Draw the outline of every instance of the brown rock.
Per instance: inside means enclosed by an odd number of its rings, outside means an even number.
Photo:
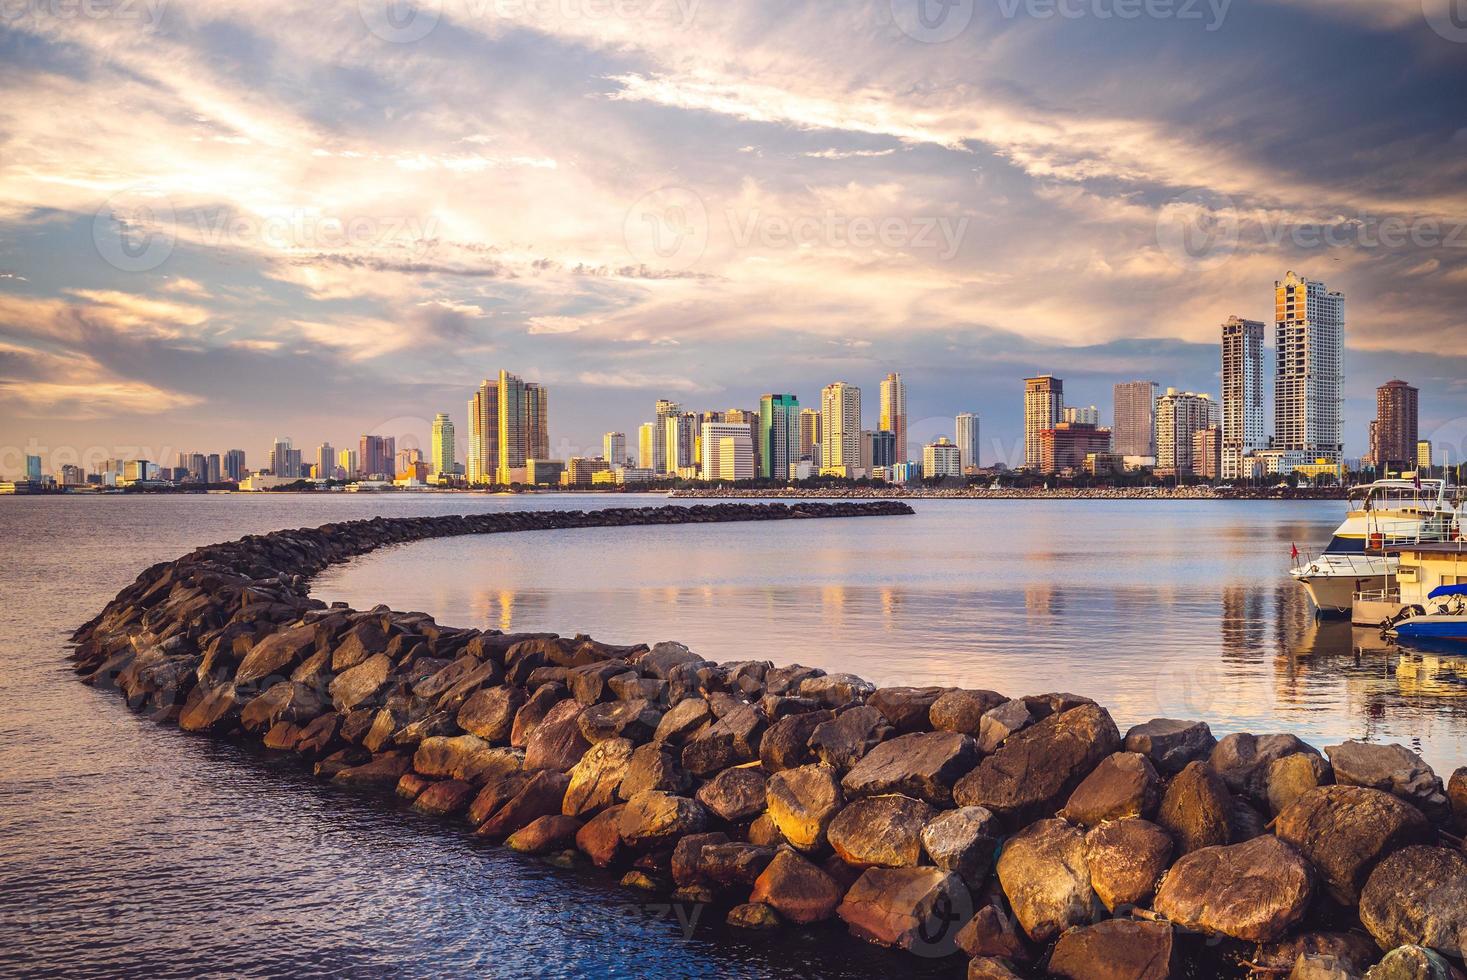
[[[1003,959],[995,957],[978,957],[969,962],[967,973],[967,980],[1018,980],[1017,976]]]
[[[840,888],[831,876],[788,848],[781,848],[755,882],[749,901],[770,905],[785,919],[798,924],[808,924],[824,920],[833,916],[842,896]]]
[[[959,805],[982,805],[1005,819],[1022,822],[1051,815],[1099,762],[1119,748],[1120,735],[1106,710],[1094,705],[1084,705],[1049,717],[1008,738],[994,754],[983,759],[977,768],[959,781],[952,796]]]
[[[241,706],[236,696],[234,683],[226,681],[210,689],[200,684],[191,690],[178,719],[179,727],[185,731],[205,733],[225,733],[234,728],[239,722]]]
[[[1453,817],[1453,824],[1459,833],[1467,832],[1467,765],[1456,770],[1450,778],[1447,788],[1447,792]]]
[[[541,770],[530,775],[516,794],[501,806],[476,829],[479,836],[498,839],[508,836],[541,816],[561,814],[564,795],[571,779],[566,774],[552,770]]]
[[[1128,818],[1102,824],[1089,831],[1085,838],[1085,851],[1092,887],[1105,906],[1113,912],[1132,906],[1142,906],[1150,900],[1169,864],[1174,845],[1171,837],[1159,826],[1138,818]]]
[[[724,770],[697,790],[696,798],[721,820],[736,822],[754,818],[766,808],[766,777],[755,767],[736,767]]]
[[[713,724],[690,738],[683,747],[681,758],[683,769],[695,776],[706,777],[720,770],[756,759],[765,724],[757,709],[750,705],[741,705],[726,713]]]
[[[842,780],[842,788],[848,796],[902,794],[924,800],[935,805],[946,805],[952,803],[952,785],[978,765],[978,752],[971,737],[951,732],[934,732],[902,735],[873,747],[855,764]]]
[[[572,816],[562,815],[543,815],[513,833],[505,840],[505,846],[514,851],[529,854],[543,854],[564,849],[572,844],[582,826],[581,821]]]
[[[1250,733],[1237,733],[1225,737],[1216,744],[1209,756],[1210,766],[1223,780],[1229,791],[1243,795],[1259,803],[1267,803],[1267,774],[1272,761],[1288,755],[1301,752],[1319,755],[1317,751],[1291,734],[1254,735]]]
[[[1036,720],[1031,713],[1028,705],[1023,699],[1012,699],[990,709],[980,719],[977,740],[978,747],[984,754],[991,754],[1011,735],[1027,727]]]
[[[1179,854],[1187,854],[1202,848],[1228,844],[1233,838],[1232,820],[1233,802],[1222,780],[1207,763],[1192,762],[1168,784],[1157,818],[1157,823],[1170,832],[1177,842]]]
[[[400,778],[396,788],[396,795],[400,798],[411,801],[416,799],[428,786],[432,785],[433,781],[416,773],[409,771]]]
[[[921,834],[924,826],[932,818],[933,810],[925,802],[902,795],[893,794],[859,799],[845,806],[830,822],[826,836],[836,854],[846,863],[856,868],[916,866],[922,861]]]
[[[598,742],[591,747],[570,770],[570,781],[563,800],[562,814],[573,817],[587,817],[615,803],[618,789],[629,768],[633,753],[632,743],[623,737]]]
[[[1377,744],[1358,741],[1348,741],[1342,744],[1326,748],[1337,783],[1372,788],[1406,799],[1427,813],[1445,820],[1450,814],[1450,806],[1442,781],[1418,754],[1399,744]]]
[[[318,717],[303,727],[295,748],[296,752],[308,758],[314,758],[323,755],[337,743],[337,735],[340,723],[340,716],[333,711]]]
[[[567,699],[556,704],[535,728],[525,744],[525,768],[529,770],[548,769],[563,772],[570,770],[591,747],[580,731],[577,720],[583,706],[575,700]]]
[[[510,742],[511,747],[523,748],[527,745],[529,738],[554,706],[567,698],[564,686],[551,684],[540,687],[529,694],[527,701],[516,713],[511,729]]]
[[[1160,793],[1159,777],[1148,759],[1139,753],[1121,752],[1107,757],[1080,784],[1070,796],[1059,816],[1089,828],[1106,821],[1134,817],[1150,818],[1155,815]]]
[[[1434,950],[1415,945],[1407,945],[1393,949],[1365,974],[1365,980],[1462,980],[1464,974]]]
[[[681,795],[691,788],[692,781],[683,770],[677,756],[660,743],[652,742],[638,747],[634,750],[626,773],[618,789],[618,797],[625,802],[642,791],[655,790]]]
[[[816,728],[823,723],[834,719],[834,712],[819,710],[788,715],[779,719],[766,730],[760,742],[760,758],[763,768],[770,773],[793,768],[813,762],[815,757],[808,744]]]
[[[824,765],[808,765],[776,773],[768,780],[766,801],[769,815],[782,835],[796,848],[806,851],[816,850],[824,844],[828,826],[845,802],[835,768]]]
[[[282,721],[303,725],[326,711],[327,707],[315,690],[306,685],[283,681],[273,685],[243,708],[240,717],[241,724],[248,732],[265,730]]]
[[[1206,722],[1158,718],[1127,730],[1124,744],[1125,750],[1146,756],[1161,775],[1169,776],[1177,774],[1191,762],[1207,760],[1216,744],[1216,740]]]
[[[587,708],[578,715],[578,724],[582,735],[591,745],[609,739],[624,738],[635,744],[642,744],[650,740],[661,718],[661,713],[645,700],[626,701],[619,700],[597,703]]]
[[[1435,833],[1419,810],[1386,792],[1361,787],[1336,785],[1317,788],[1301,797],[1278,816],[1275,829],[1277,836],[1295,847],[1316,869],[1334,899],[1350,907],[1359,903],[1360,891],[1378,861],[1389,853],[1411,844],[1434,843]]]
[[[455,778],[479,785],[520,770],[521,762],[519,754],[512,750],[493,747],[473,734],[450,737],[437,736],[424,739],[418,746],[413,756],[413,769],[426,776]]]
[[[655,741],[671,745],[680,746],[690,737],[712,723],[713,716],[707,701],[700,697],[692,697],[679,702],[667,711],[660,720],[653,737]]]
[[[798,691],[801,696],[817,699],[829,707],[838,709],[864,700],[875,691],[874,685],[850,673],[837,673],[807,678],[801,682]]]
[[[772,907],[763,903],[746,903],[734,907],[728,914],[726,920],[727,924],[734,928],[755,931],[766,931],[779,928],[781,924],[780,918]]]
[[[657,791],[646,791],[633,797],[622,811],[618,825],[622,839],[629,848],[645,851],[672,845],[682,835],[703,832],[708,820],[708,814],[705,808],[695,800]]]
[[[1179,927],[1256,942],[1275,942],[1302,919],[1314,894],[1312,870],[1294,848],[1275,837],[1265,836],[1238,845],[1206,847],[1182,856],[1166,875],[1155,899],[1155,908]]]
[[[332,779],[333,783],[354,788],[373,790],[393,790],[401,777],[409,769],[410,761],[405,754],[390,752],[374,757],[370,762],[340,770]]]
[[[852,934],[880,945],[897,947],[931,957],[947,955],[957,950],[956,935],[972,916],[972,902],[966,887],[957,875],[932,867],[872,868],[867,870],[846,893],[836,912],[846,922]]]
[[[1317,787],[1328,784],[1330,780],[1330,767],[1324,759],[1311,753],[1294,753],[1275,760],[1269,764],[1266,777],[1266,795],[1270,811],[1275,817],[1296,800]]]
[[[1281,972],[1291,970],[1300,957],[1331,957],[1344,963],[1352,973],[1359,977],[1379,958],[1380,951],[1372,939],[1356,933],[1330,932],[1310,932],[1287,938],[1274,943],[1260,944],[1252,959],[1254,963],[1267,970]]]
[[[997,864],[998,879],[1017,919],[1026,933],[1037,942],[1048,942],[1070,927],[1089,924],[1101,916],[1100,904],[1092,889],[1085,854],[1085,838],[1080,831],[1062,820],[1044,819],[1030,825],[1006,841]]]
[[[729,843],[729,839],[726,833],[716,831],[690,834],[681,837],[673,848],[670,860],[670,870],[674,883],[681,887],[697,885],[704,881],[701,875],[702,853],[705,847]]]
[[[269,634],[254,645],[235,671],[234,682],[241,686],[254,685],[271,677],[286,678],[297,664],[315,649],[315,629],[310,626],[302,626]]]
[[[822,762],[841,771],[850,769],[873,747],[891,734],[891,727],[878,709],[863,705],[843,711],[833,720],[817,725],[809,740],[809,747]]]
[[[766,811],[754,819],[749,826],[748,834],[749,842],[757,845],[774,846],[785,845],[789,843]]]
[[[929,721],[934,730],[955,732],[977,738],[980,733],[981,718],[988,711],[1008,700],[997,692],[982,690],[948,690],[934,701],[929,711]]]
[[[529,781],[530,775],[522,772],[516,772],[503,777],[486,782],[480,790],[468,809],[467,822],[476,828],[497,812],[503,805],[515,797]]]
[[[529,699],[524,690],[518,687],[500,686],[480,690],[469,696],[458,710],[456,717],[457,724],[465,731],[475,735],[493,744],[508,744],[516,715]]]
[[[476,794],[474,786],[466,781],[449,779],[432,783],[415,797],[413,809],[421,813],[437,816],[451,816],[465,811]]]
[[[1050,958],[1048,969],[1051,974],[1071,980],[1165,980],[1172,975],[1173,947],[1173,929],[1168,923],[1121,920],[1117,919],[1069,930],[1061,936]]]
[[[1382,860],[1371,874],[1362,890],[1359,911],[1361,921],[1382,949],[1409,944],[1426,946],[1448,956],[1461,957],[1467,948],[1467,854],[1440,847],[1411,846],[1395,852]]]
[[[387,651],[387,638],[375,621],[367,620],[352,627],[332,653],[331,668],[333,672],[340,673],[363,662],[374,654]]]
[[[608,868],[619,860],[624,853],[619,830],[619,821],[624,805],[616,804],[602,811],[587,822],[577,831],[575,840],[577,848],[589,857],[597,868]]]
[[[299,742],[303,731],[302,727],[293,723],[281,721],[272,726],[266,734],[263,740],[263,745],[268,749],[283,751],[294,750]]]
[[[958,874],[970,888],[978,889],[991,871],[999,839],[1002,835],[998,820],[987,808],[972,806],[943,812],[933,817],[921,831],[922,846],[937,867]]]
[[[997,904],[988,904],[979,908],[971,920],[960,930],[955,939],[958,948],[974,957],[1000,957],[1006,959],[1026,961],[1032,957],[1014,918],[1008,915]]]
[[[719,886],[741,886],[745,888],[752,886],[776,854],[776,847],[755,845],[750,843],[736,841],[704,846],[699,854],[698,875],[703,880]]]
[[[938,687],[894,687],[878,689],[867,698],[867,703],[881,712],[895,731],[903,733],[926,731],[931,729],[929,713],[932,706],[947,689]]]
[[[338,675],[328,686],[336,711],[344,713],[369,703],[386,684],[392,665],[391,660],[384,654],[375,654],[363,662]]]

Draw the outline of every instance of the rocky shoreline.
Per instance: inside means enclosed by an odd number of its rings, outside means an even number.
[[[1467,767],[1445,783],[1408,748],[1351,742],[1319,751],[1289,734],[1214,736],[1204,721],[1157,719],[1122,733],[1102,705],[1070,693],[1019,695],[951,688],[878,688],[853,675],[760,661],[713,664],[677,643],[623,647],[589,639],[444,627],[421,613],[329,607],[308,595],[311,575],[379,547],[440,536],[586,527],[900,515],[912,510],[898,501],[643,508],[364,520],[250,536],[150,567],[73,636],[75,669],[86,683],[115,686],[132,708],[196,733],[261,742],[268,750],[295,755],[334,785],[397,796],[420,812],[471,823],[479,837],[560,865],[604,868],[629,887],[716,909],[738,930],[808,929],[815,941],[839,941],[842,929],[865,941],[966,964],[969,977],[1155,978],[1204,972],[1323,978],[1459,978],[1467,935]]]

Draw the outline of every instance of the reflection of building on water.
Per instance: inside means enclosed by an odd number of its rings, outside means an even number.
[[[469,604],[475,621],[505,632],[513,632],[516,628],[516,615],[521,623],[548,620],[548,593],[539,590],[525,591],[501,588],[480,590],[473,593]]]
[[[1024,593],[1026,613],[1035,616],[1062,616],[1065,608],[1062,591],[1047,582],[1027,586]]]
[[[1443,655],[1411,651],[1402,653],[1397,662],[1395,671],[1397,683],[1401,694],[1406,697],[1467,698],[1467,657]]]
[[[1223,660],[1253,660],[1263,650],[1268,631],[1269,616],[1266,590],[1250,586],[1228,586],[1223,589],[1220,628]]]

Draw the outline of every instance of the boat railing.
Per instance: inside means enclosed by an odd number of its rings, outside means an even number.
[[[1355,592],[1353,597],[1356,602],[1400,602],[1399,590],[1394,588],[1381,588],[1383,589],[1365,590]]]

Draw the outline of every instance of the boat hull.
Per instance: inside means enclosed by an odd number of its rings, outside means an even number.
[[[1294,576],[1306,590],[1315,606],[1323,615],[1351,616],[1353,608],[1355,593],[1382,589],[1387,586],[1387,574],[1355,576],[1301,574],[1296,572]]]
[[[1445,615],[1425,615],[1411,618],[1396,625],[1394,632],[1396,636],[1406,639],[1467,641],[1467,616]]]

